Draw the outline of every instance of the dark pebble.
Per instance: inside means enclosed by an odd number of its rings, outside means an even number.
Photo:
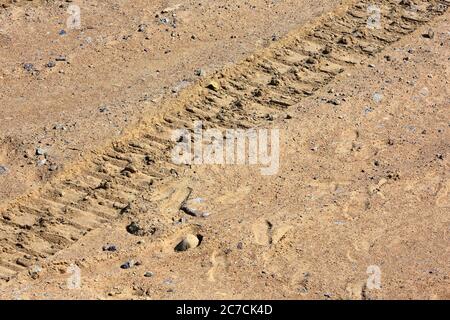
[[[142,227],[141,227],[135,222],[131,222],[126,228],[127,232],[129,233],[137,236],[141,236],[145,235],[145,232]]]
[[[126,262],[119,267],[122,269],[128,269],[134,266],[135,264],[136,263],[132,260]]]
[[[30,72],[34,70],[34,65],[30,63],[25,63],[24,62],[23,67],[26,71]]]
[[[7,173],[8,171],[8,170],[6,166],[0,165],[0,175],[3,175]]]
[[[108,251],[113,252],[117,251],[117,246],[110,244],[103,246],[103,251]]]

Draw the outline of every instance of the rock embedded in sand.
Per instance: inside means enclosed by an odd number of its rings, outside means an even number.
[[[46,150],[45,150],[41,148],[37,148],[36,151],[36,155],[44,155],[46,154]]]
[[[213,91],[219,91],[220,87],[219,83],[215,81],[211,81],[207,86],[207,88]]]
[[[434,37],[434,31],[431,29],[430,28],[427,32],[422,35],[424,38],[433,39]]]
[[[192,234],[189,234],[184,237],[184,239],[175,247],[175,251],[179,251],[179,252],[194,248],[198,246],[200,242],[197,236],[196,236]]]
[[[40,273],[42,272],[42,268],[38,265],[36,265],[32,267],[28,272],[30,276],[32,279],[36,279],[38,278]]]
[[[140,261],[130,260],[128,261],[127,261],[120,266],[121,269],[129,269],[135,266],[137,266],[141,265],[141,262]]]
[[[133,221],[126,227],[127,232],[134,235],[138,236],[142,236],[145,235],[145,232],[142,227],[140,227],[138,223]]]
[[[196,69],[195,71],[195,75],[200,76],[198,77],[202,77],[206,75],[206,72],[202,69]]]

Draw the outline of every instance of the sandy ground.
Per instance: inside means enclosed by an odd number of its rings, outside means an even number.
[[[95,151],[104,162],[85,160],[102,166],[100,172],[113,178],[107,183],[120,185],[120,191],[92,191],[83,175],[93,173],[84,162],[62,166],[80,154],[67,152],[68,145],[85,152],[124,129],[125,123],[110,101],[123,100],[123,112],[133,124],[145,110],[147,119],[128,135],[140,141],[161,125],[178,127],[177,116],[189,127],[194,123],[178,111],[176,101],[162,121],[156,124],[152,115],[160,100],[150,101],[159,94],[173,95],[172,85],[197,68],[213,70],[265,44],[254,39],[270,39],[273,32],[282,34],[331,9],[332,3],[294,14],[287,1],[262,6],[260,18],[249,21],[249,13],[232,5],[191,7],[190,14],[201,19],[203,25],[227,36],[213,42],[197,30],[200,39],[206,37],[201,47],[192,47],[191,39],[179,40],[172,50],[173,59],[167,58],[160,68],[160,81],[137,81],[144,73],[139,56],[139,34],[130,38],[133,44],[113,43],[122,47],[129,64],[119,68],[114,59],[119,49],[115,48],[95,62],[95,47],[84,53],[74,53],[74,60],[93,59],[96,64],[113,64],[118,75],[93,81],[78,63],[70,63],[74,75],[51,79],[60,73],[45,70],[35,75],[8,73],[10,62],[2,60],[3,80],[11,84],[2,88],[2,101],[11,106],[19,90],[25,90],[24,77],[30,77],[30,87],[37,88],[47,80],[62,87],[59,99],[33,93],[33,101],[24,94],[22,110],[1,109],[8,117],[0,125],[7,141],[2,160],[11,171],[1,177],[4,200],[16,195],[31,185],[44,185],[35,194],[15,201],[12,209],[5,209],[1,227],[2,247],[0,273],[12,270],[11,259],[25,259],[27,268],[8,278],[0,288],[0,297],[4,299],[406,299],[450,299],[449,241],[450,183],[448,153],[450,149],[449,46],[449,13],[434,17],[372,55],[343,55],[347,59],[364,58],[359,62],[345,64],[345,70],[328,80],[318,79],[316,69],[303,69],[307,76],[316,79],[317,89],[280,108],[253,111],[253,103],[268,103],[226,88],[229,79],[251,86],[255,84],[236,75],[248,73],[255,82],[259,73],[253,73],[253,60],[216,77],[220,90],[206,78],[205,84],[212,84],[220,101],[231,92],[252,112],[246,114],[238,108],[233,114],[224,113],[224,125],[231,126],[234,120],[280,130],[280,168],[275,175],[263,176],[259,166],[193,165],[175,169],[164,163],[162,156],[153,162],[166,176],[149,182],[136,162],[135,151],[118,142],[110,151]],[[50,127],[63,110],[71,110],[66,116],[78,124],[53,134],[49,148],[49,163],[58,163],[60,175],[53,178],[31,164],[20,169],[13,161],[39,160],[36,156],[20,160],[17,142],[31,136],[28,147],[34,150],[42,122]],[[28,211],[38,206],[34,198],[61,189],[61,198],[70,200],[63,208],[73,226],[89,222],[101,202],[130,200],[126,206],[112,206],[120,217],[98,222],[101,227],[92,228],[69,244],[64,242],[73,234],[65,223],[59,223],[55,211],[62,202],[47,196],[47,209],[38,222],[29,223]],[[271,44],[279,55],[261,54],[265,60],[280,57],[306,36],[295,31],[281,48]],[[244,26],[231,30],[215,26],[219,12],[232,16]],[[189,233],[201,239],[199,246],[177,253],[174,248]],[[65,104],[60,99],[68,99],[67,89],[75,84],[85,88],[87,105],[81,97]],[[267,93],[272,102],[290,78],[271,69],[281,85]],[[186,94],[171,98],[190,102],[190,96],[210,97],[212,93],[186,88]],[[194,217],[180,209],[187,199],[190,206],[209,215]],[[112,125],[96,113],[101,103],[109,106],[107,113]],[[37,115],[30,113],[29,108],[38,98],[45,102]],[[75,184],[83,199],[78,199],[60,181]],[[149,93],[149,103],[132,104],[132,98]],[[270,17],[262,13],[278,5],[277,15]],[[183,64],[180,52],[192,48]],[[326,22],[319,22],[314,34],[319,34]],[[108,8],[107,0],[92,11]],[[32,215],[40,217],[44,207],[39,207]],[[168,92],[153,93],[167,84]],[[54,244],[49,250],[42,238]],[[241,43],[228,37],[234,32]],[[257,54],[254,66],[262,65]],[[70,141],[67,146],[60,144],[63,138]],[[270,24],[270,31],[257,27]],[[114,174],[114,167],[121,167],[118,176]],[[20,121],[25,118],[31,124],[26,126]],[[79,115],[84,112],[91,112],[87,118]],[[87,128],[96,128],[94,137]],[[309,56],[322,62],[318,54]],[[117,79],[117,92],[111,89]],[[84,30],[86,36],[96,28]],[[299,50],[290,58],[306,52]],[[135,83],[128,90],[125,83]],[[61,110],[51,113],[52,106]],[[130,268],[120,268],[128,262]],[[20,63],[12,58],[20,70]]]
[[[0,127],[0,164],[9,167],[9,176],[3,176],[0,188],[0,201],[11,199],[46,181],[59,170],[48,170],[53,165],[60,169],[69,162],[77,161],[84,153],[121,134],[124,127],[130,126],[145,114],[157,111],[160,102],[172,96],[198,79],[197,70],[207,74],[240,60],[254,50],[265,46],[294,27],[309,21],[334,8],[340,1],[321,1],[319,6],[316,1],[266,1],[260,0],[244,1],[140,1],[76,1],[80,9],[81,29],[68,29],[66,22],[70,15],[67,11],[70,3],[64,1],[32,2],[22,1],[23,6],[14,6],[0,12],[0,100],[1,104]],[[42,166],[34,156],[37,147],[47,150],[47,163]],[[26,71],[23,64],[32,64],[32,70]],[[48,67],[48,63],[55,63],[54,67]]]

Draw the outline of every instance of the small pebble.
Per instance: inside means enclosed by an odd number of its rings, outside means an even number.
[[[7,173],[8,172],[8,168],[6,166],[2,165],[0,165],[0,175],[3,175]]]
[[[309,57],[306,59],[306,63],[309,64],[316,64],[317,62],[317,60],[311,57]]]
[[[372,107],[368,106],[366,106],[363,111],[364,114],[367,114],[373,111]]]
[[[68,129],[63,125],[61,124],[57,124],[55,125],[54,125],[53,129],[56,130],[60,130],[64,131]]]
[[[422,36],[429,39],[433,39],[434,37],[434,31],[431,29],[430,29],[426,32],[428,33],[423,34]]]
[[[24,62],[23,67],[26,71],[30,72],[34,70],[34,65],[30,63],[25,63]]]
[[[423,87],[419,92],[419,94],[425,97],[429,95],[429,89],[427,87]]]
[[[55,60],[61,62],[66,61],[66,57],[61,55],[57,57],[56,56]]]
[[[31,278],[36,279],[38,278],[40,273],[42,272],[42,268],[40,266],[36,265],[32,267],[28,272],[31,277]]]
[[[206,75],[205,71],[202,69],[198,69],[196,70],[195,71],[195,75],[200,76],[198,77],[202,77]]]
[[[154,273],[153,275],[153,272],[145,272],[144,277],[153,277]]]
[[[383,94],[376,92],[375,94],[374,92],[372,99],[373,97],[373,101],[376,103],[380,103],[381,102],[383,98]]]
[[[214,91],[218,91],[220,87],[220,86],[217,82],[213,81],[211,81],[207,86],[207,88]]]
[[[130,260],[126,262],[119,267],[122,269],[127,269],[131,268],[136,265],[136,262],[134,260]]]
[[[46,150],[45,150],[41,148],[37,148],[36,151],[36,155],[44,155],[46,154]]]
[[[128,225],[127,225],[126,229],[128,233],[138,236],[143,236],[145,235],[145,231],[138,223],[133,221]]]
[[[331,99],[333,100],[329,100],[328,102],[334,105],[336,105],[336,106],[341,104],[341,101],[337,99]]]
[[[117,247],[116,245],[108,244],[102,247],[103,251],[106,251],[113,252],[117,251]]]
[[[145,24],[140,24],[138,27],[138,32],[145,32],[147,28],[147,25]]]

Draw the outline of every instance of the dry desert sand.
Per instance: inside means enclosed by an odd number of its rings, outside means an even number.
[[[450,41],[449,0],[310,1],[306,0],[154,1],[0,1],[0,299],[450,299],[450,170],[450,98],[449,91]],[[263,165],[210,164],[175,164],[171,152],[177,143],[172,136],[174,130],[185,128],[189,134],[199,120],[203,129],[255,131],[266,129],[279,132],[279,168],[270,175],[261,174]],[[68,7],[80,9],[80,28],[71,28]]]

